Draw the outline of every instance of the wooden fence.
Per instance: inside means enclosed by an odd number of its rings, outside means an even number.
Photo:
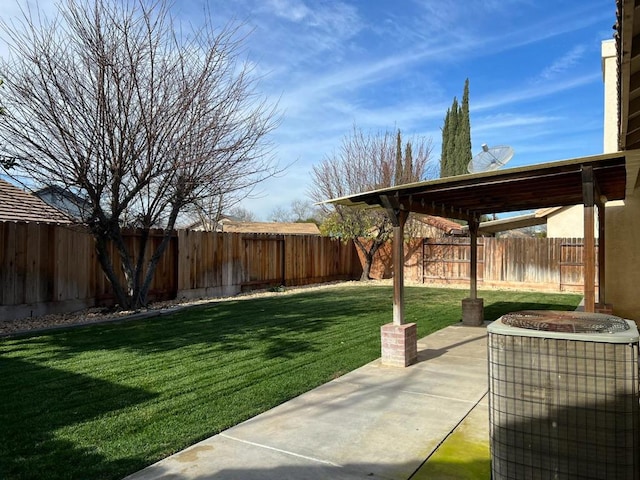
[[[208,296],[232,295],[244,290],[275,285],[297,285],[360,278],[362,268],[353,244],[317,236],[240,234],[187,231],[181,230],[172,235],[169,245],[158,265],[149,293],[149,300],[171,299],[178,297],[194,298]],[[99,305],[114,305],[115,298],[97,260],[92,236],[83,227],[17,222],[0,222],[0,320],[64,312]],[[125,231],[125,240],[130,246],[139,240],[140,231]],[[163,231],[152,231],[150,241],[153,248],[161,241]]]
[[[501,238],[483,237],[478,239],[478,287],[507,287],[535,289],[550,291],[565,291],[580,292],[583,287],[583,240],[579,238]],[[424,283],[443,283],[468,285],[470,272],[470,250],[468,238],[446,238],[413,241],[405,245],[405,278],[410,281]],[[376,258],[372,271],[376,279],[391,276],[391,247],[386,245]]]
[[[222,296],[274,285],[298,285],[359,278],[363,269],[354,245],[319,236],[269,235],[203,232],[182,230],[173,234],[169,246],[159,263],[149,293],[149,300]],[[0,320],[63,312],[98,305],[113,305],[115,301],[111,288],[97,261],[92,236],[82,227],[16,222],[0,222]],[[478,278],[480,287],[521,287],[551,291],[581,291],[583,284],[583,239],[480,238],[478,254]],[[465,238],[411,241],[405,248],[405,279],[415,282],[469,285],[469,240]],[[372,270],[373,278],[391,277],[391,245],[385,245],[377,254]],[[140,231],[126,231],[125,240],[130,246],[139,241]],[[162,231],[152,231],[150,242],[154,248],[162,239]]]

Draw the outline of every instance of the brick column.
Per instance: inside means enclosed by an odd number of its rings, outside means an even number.
[[[608,303],[603,304],[598,302],[595,306],[595,312],[598,313],[610,315],[613,315],[613,305]]]
[[[484,321],[483,298],[466,298],[462,300],[462,324],[469,326],[484,326]]]
[[[407,367],[417,361],[417,325],[413,323],[399,325],[392,323],[381,326],[381,360],[384,365],[399,367]]]

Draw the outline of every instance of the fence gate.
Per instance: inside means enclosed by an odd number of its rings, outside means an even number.
[[[569,290],[574,291],[584,286],[584,243],[581,237],[576,239],[568,239],[560,244],[559,281],[560,292]],[[597,288],[598,254],[598,243],[596,238],[596,248],[595,252],[596,258],[596,286]]]

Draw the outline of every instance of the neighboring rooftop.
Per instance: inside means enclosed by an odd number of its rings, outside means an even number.
[[[223,223],[222,227],[224,232],[241,233],[254,233],[275,234],[298,235],[320,235],[320,232],[316,224],[312,223],[282,222],[234,222],[230,221]]]
[[[72,223],[70,219],[62,212],[50,206],[35,196],[0,178],[0,221],[19,221],[49,223]]]
[[[64,213],[68,216],[78,221],[82,221],[85,216],[88,206],[88,200],[66,189],[56,185],[51,185],[34,192],[33,195],[37,197],[52,207]]]
[[[462,225],[449,219],[437,216],[429,215],[415,215],[415,219],[420,222],[435,228],[441,231],[446,235],[453,236],[459,236],[468,234],[464,230]]]

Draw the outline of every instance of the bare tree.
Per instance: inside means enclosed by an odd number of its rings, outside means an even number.
[[[352,132],[343,138],[340,149],[313,167],[313,185],[310,191],[311,198],[317,202],[403,183],[409,183],[425,179],[427,174],[433,175],[436,167],[430,164],[432,147],[431,141],[423,138],[414,138],[407,142],[403,150],[400,130],[395,134],[388,132],[373,134],[365,134],[354,125]],[[363,255],[365,262],[361,279],[369,279],[371,266],[376,253],[383,243],[390,238],[392,227],[390,220],[384,210],[355,208],[322,204],[326,216],[321,228],[324,234],[348,240],[352,240]]]
[[[0,117],[0,155],[16,159],[15,174],[31,176],[40,185],[58,185],[85,196],[89,206],[85,221],[94,236],[97,256],[122,308],[136,308],[145,304],[156,265],[166,247],[178,213],[188,205],[249,190],[254,185],[277,172],[267,139],[277,122],[275,107],[256,93],[256,81],[247,62],[241,61],[242,26],[230,24],[216,32],[208,15],[204,15],[202,27],[188,30],[171,16],[168,0],[62,0],[54,17],[49,19],[42,11],[24,7],[20,22],[1,24],[2,38],[10,47],[10,57],[0,62],[0,77],[4,79],[3,104],[7,114]],[[159,226],[165,227],[165,237],[159,247],[148,255],[149,229]],[[122,226],[138,226],[142,232],[134,248],[123,239]],[[109,244],[116,246],[117,258],[111,257]]]
[[[278,206],[273,209],[270,213],[268,218],[270,222],[287,223],[292,221],[291,213],[285,207]]]
[[[243,207],[239,206],[234,206],[236,207],[231,208],[229,212],[230,215],[239,221],[244,222],[255,222],[256,218],[255,214],[251,211]]]

